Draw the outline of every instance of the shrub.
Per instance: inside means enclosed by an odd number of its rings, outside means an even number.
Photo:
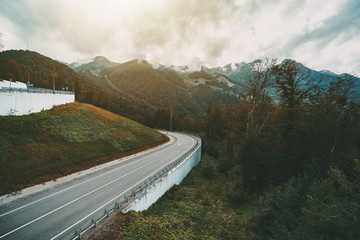
[[[360,220],[360,168],[358,163],[357,167],[353,169],[353,176],[357,175],[358,177],[351,180],[340,170],[333,166],[329,169],[327,178],[323,179],[318,179],[306,176],[301,178],[293,179],[286,183],[280,186],[271,188],[265,193],[263,198],[260,202],[265,213],[262,217],[261,225],[264,227],[263,236],[272,239],[357,239],[360,234],[359,222]]]

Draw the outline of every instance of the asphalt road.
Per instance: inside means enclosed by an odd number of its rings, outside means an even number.
[[[97,216],[106,209],[125,196],[130,194],[130,189],[150,177],[160,169],[177,159],[189,150],[196,145],[196,139],[187,135],[176,133],[169,133],[173,142],[139,156],[135,156],[118,164],[66,183],[60,183],[48,190],[44,191],[22,198],[16,200],[5,205],[0,206],[0,239],[60,239],[74,231],[86,222]]]

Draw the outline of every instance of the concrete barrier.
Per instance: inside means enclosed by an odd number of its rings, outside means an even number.
[[[180,164],[176,166],[167,173],[168,174],[155,182],[155,183],[145,190],[145,192],[138,197],[131,203],[128,206],[125,210],[126,211],[132,210],[137,211],[142,211],[146,210],[154,203],[168,190],[175,184],[180,184],[182,181],[191,170],[194,167],[200,162],[201,156],[201,139],[200,142],[192,153],[183,160]]]
[[[42,93],[31,92],[17,91],[0,91],[0,116],[15,115],[25,115],[37,112],[44,110],[48,110],[54,107],[54,106],[69,103],[75,101],[75,93],[70,94],[67,92],[66,94],[46,92]]]

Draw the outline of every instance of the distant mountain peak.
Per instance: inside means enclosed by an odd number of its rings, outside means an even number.
[[[328,70],[322,70],[318,72],[325,74],[332,76],[338,76],[338,75]]]
[[[287,62],[291,63],[302,64],[292,59],[285,59],[280,63],[282,64],[289,63]]]
[[[136,61],[137,64],[140,64],[151,65],[147,60],[143,59],[135,59],[132,61]]]
[[[118,64],[118,63],[113,62],[109,61],[106,57],[100,56],[96,56],[91,62],[84,64],[80,64],[82,65],[76,64],[75,66],[74,62],[70,67],[71,67],[77,72],[89,72],[96,75],[96,74],[100,74],[98,73],[103,70],[114,66]]]
[[[94,62],[101,63],[111,63],[106,57],[102,56],[96,56],[93,60]]]

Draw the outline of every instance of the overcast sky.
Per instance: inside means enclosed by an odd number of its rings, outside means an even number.
[[[264,57],[276,58],[280,61],[287,57],[301,62],[317,70],[327,69],[337,73],[349,72],[359,76],[360,70],[360,0],[15,0],[0,0],[0,30],[3,49],[29,49],[61,61],[70,62],[88,59],[101,55],[117,62],[123,62],[137,58],[145,59],[153,63],[184,65],[188,64],[212,66],[221,66],[234,62],[247,62]]]

